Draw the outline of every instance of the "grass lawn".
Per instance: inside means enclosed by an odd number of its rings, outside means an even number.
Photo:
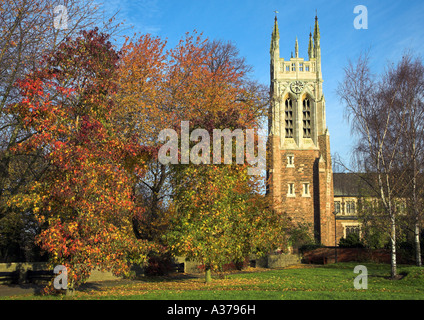
[[[398,266],[398,272],[404,276],[399,280],[390,280],[390,264],[360,263],[368,268],[368,289],[362,289],[358,290],[354,288],[354,279],[359,275],[352,272],[358,263],[339,263],[330,265],[320,266],[305,265],[285,268],[281,270],[271,270],[263,269],[259,271],[252,269],[245,272],[227,275],[224,280],[214,276],[213,283],[206,285],[202,278],[186,276],[177,278],[167,277],[148,277],[133,281],[128,284],[77,291],[73,297],[57,296],[36,296],[32,295],[10,297],[6,299],[87,299],[160,300],[267,300],[311,300],[340,299],[345,300],[424,299],[424,269],[412,266]]]

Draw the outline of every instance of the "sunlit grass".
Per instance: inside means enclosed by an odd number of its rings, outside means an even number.
[[[205,284],[202,277],[184,277],[179,279],[166,277],[158,278],[143,278],[124,285],[119,285],[112,287],[103,287],[89,290],[77,291],[71,299],[110,299],[117,300],[121,299],[130,300],[221,300],[225,299],[232,300],[273,300],[288,299],[317,300],[332,299],[353,300],[414,299],[424,299],[424,268],[409,266],[400,266],[397,271],[404,276],[399,280],[390,280],[390,266],[386,264],[360,263],[368,268],[368,289],[354,289],[354,280],[358,275],[353,272],[354,268],[358,263],[340,263],[335,265],[317,266],[306,265],[278,270],[262,270],[258,272],[253,271],[227,275],[224,279],[214,277],[212,284]],[[52,296],[44,297],[31,295],[23,297],[13,297],[20,299],[69,299],[69,297],[61,296]]]

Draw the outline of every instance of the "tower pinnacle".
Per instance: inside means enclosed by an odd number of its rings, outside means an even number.
[[[299,50],[298,39],[296,36],[295,49],[295,57],[298,58],[299,58]]]
[[[322,79],[321,68],[321,56],[320,37],[320,33],[317,14],[315,17],[314,37],[314,56],[316,59],[316,63],[317,63],[316,67],[317,77],[318,79]]]
[[[310,31],[309,38],[308,51],[309,61],[312,58],[314,58],[314,46],[313,41],[312,34]]]
[[[315,42],[320,40],[320,32],[319,27],[317,14],[315,17],[315,21],[314,36],[314,40]]]
[[[279,30],[278,26],[277,15],[278,11],[275,11],[276,15],[275,16],[274,25],[271,40],[271,46],[270,50],[271,56],[278,53],[278,58],[279,56],[279,39],[280,41]]]

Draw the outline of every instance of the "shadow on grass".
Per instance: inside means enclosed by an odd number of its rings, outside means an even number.
[[[101,291],[108,288],[135,284],[140,283],[147,283],[176,282],[192,279],[202,278],[203,274],[194,274],[176,273],[162,276],[143,276],[133,279],[106,280],[104,281],[91,281],[80,285],[76,290],[78,292]],[[27,283],[21,284],[0,284],[0,297],[7,297],[16,296],[31,295],[39,297],[44,295],[43,290],[48,284],[48,282],[41,282],[36,284]],[[65,291],[61,292],[59,291],[54,295],[64,295]]]
[[[369,274],[368,276],[371,278],[381,278],[387,280],[401,280],[405,278],[408,274],[409,273],[405,271],[401,271],[403,272],[398,273],[393,279],[391,275],[375,274]]]
[[[40,294],[45,286],[46,285],[34,284],[1,284],[0,287],[0,297],[12,296],[16,295],[27,294],[32,294],[36,296],[42,295]]]

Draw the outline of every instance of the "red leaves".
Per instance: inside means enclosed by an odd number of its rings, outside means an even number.
[[[57,51],[47,58],[40,68],[17,83],[21,90],[21,102],[10,107],[8,111],[21,118],[25,127],[34,135],[17,146],[16,151],[23,152],[42,150],[45,160],[50,166],[41,180],[34,188],[36,213],[44,228],[38,238],[41,248],[49,253],[52,265],[65,264],[71,271],[70,279],[77,283],[83,281],[94,267],[111,270],[117,273],[126,272],[129,264],[128,257],[139,264],[145,258],[148,248],[144,241],[136,240],[132,230],[131,219],[135,206],[132,187],[134,176],[142,177],[145,172],[145,161],[150,157],[151,149],[141,147],[133,136],[127,141],[114,130],[112,118],[116,110],[110,98],[114,94],[118,55],[113,49],[106,36],[94,30],[83,34],[76,39],[61,44]]]

